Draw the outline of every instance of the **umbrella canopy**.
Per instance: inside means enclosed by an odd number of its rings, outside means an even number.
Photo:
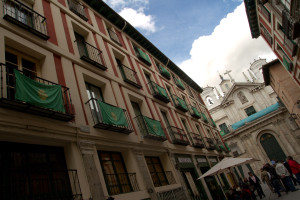
[[[197,179],[205,178],[203,177],[214,175],[220,173],[221,173],[227,170],[228,168],[237,166],[250,163],[255,161],[259,161],[259,160],[252,158],[235,158],[229,157],[231,158],[226,157],[228,158],[225,158],[218,163],[205,173]]]

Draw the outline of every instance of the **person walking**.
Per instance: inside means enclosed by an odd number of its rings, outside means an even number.
[[[291,178],[294,184],[294,186],[296,186],[298,182],[298,185],[300,185],[300,181],[299,183],[298,180],[294,177],[291,169],[288,163],[288,159],[285,159],[287,160],[283,163],[287,170],[289,171],[290,175]]]
[[[272,192],[273,193],[274,193],[274,189],[271,182],[271,176],[269,172],[268,172],[263,168],[261,168],[261,178],[262,182],[267,184],[269,188]]]
[[[256,190],[260,198],[261,200],[264,195],[265,198],[265,195],[260,184],[261,184],[261,182],[259,178],[254,174],[251,172],[248,173],[249,177],[248,179],[250,184],[251,185],[255,188],[253,189]]]
[[[277,176],[276,171],[274,167],[273,167],[268,163],[266,164],[265,164],[264,168],[271,176],[271,181],[272,185],[274,188],[275,193],[277,193],[279,198],[280,196],[281,198],[281,194],[280,191],[285,191],[285,190],[280,182],[278,175]]]
[[[283,164],[282,162],[277,162],[275,167],[276,173],[281,179],[283,183],[286,188],[286,192],[290,191],[293,192],[298,190],[298,188],[297,190],[292,182],[292,179],[290,178],[290,174],[286,168]]]
[[[289,166],[290,166],[292,172],[296,177],[297,181],[300,182],[300,165],[294,160],[293,160],[292,156],[288,156],[287,158]]]

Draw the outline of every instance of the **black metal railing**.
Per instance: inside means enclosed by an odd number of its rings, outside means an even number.
[[[82,200],[82,195],[78,177],[77,170],[67,169],[69,170],[53,170],[49,171],[43,170],[30,170],[24,169],[22,170],[12,170],[5,172],[4,176],[1,177],[0,192],[0,199],[13,200],[22,200],[26,199],[43,200],[51,200],[55,199],[66,200]]]
[[[84,6],[81,4],[79,0],[68,0],[69,9],[74,13],[84,20],[84,21],[88,21],[88,20],[85,10]]]
[[[111,39],[115,42],[121,46],[123,45],[121,43],[119,37],[116,33],[117,32],[115,32],[111,29],[107,29],[108,32]]]
[[[161,191],[157,193],[158,197],[158,200],[186,200],[187,198],[185,194],[185,192],[183,188],[181,187],[177,188],[164,191]]]
[[[189,110],[187,105],[185,101],[186,100],[184,100],[176,95],[172,94],[174,95],[171,95],[174,105],[176,108],[184,112],[187,112]]]
[[[284,30],[284,34],[290,39],[294,40],[299,37],[300,37],[300,22],[298,21],[293,17],[292,17],[287,9],[284,9],[282,12],[282,26]]]
[[[292,40],[291,40],[286,37],[284,37],[284,44],[286,48],[290,53],[293,58],[295,55],[296,55],[298,47],[298,44]]]
[[[170,99],[165,89],[154,82],[152,81],[151,80],[148,84],[150,90],[152,95],[156,98],[166,103],[170,102]]]
[[[64,106],[65,112],[62,112],[38,106],[22,101],[15,99],[16,87],[16,80],[14,72],[14,67],[0,63],[0,85],[1,89],[0,98],[0,106],[21,111],[30,113],[47,117],[59,120],[66,121],[71,121],[74,117],[74,111],[73,107],[70,93],[69,88],[65,87],[66,86],[61,86],[62,92],[62,99]],[[55,83],[39,77],[32,74],[27,71],[23,71],[17,70],[22,74],[23,74],[39,83],[42,83],[48,85],[60,85]]]
[[[192,146],[195,147],[197,147],[204,148],[205,146],[204,142],[201,136],[201,135],[194,133],[190,132],[189,135],[190,141],[192,142]]]
[[[289,57],[284,54],[283,57],[283,64],[285,67],[289,72],[293,71],[294,65],[293,67],[293,62],[289,60],[291,59],[287,58]]]
[[[173,144],[177,144],[186,146],[190,144],[190,143],[186,134],[187,133],[184,133],[183,129],[178,128],[173,126],[169,126],[167,129],[171,138]]]
[[[47,30],[46,22],[46,18],[38,13],[34,11],[34,10],[17,0],[3,0],[3,10],[4,14],[3,18],[31,32],[36,35],[45,40],[48,40],[49,38]]]
[[[77,44],[80,56],[81,59],[103,70],[106,70],[107,68],[105,65],[104,57],[103,56],[102,51],[88,43],[82,40],[77,40],[75,41]]]
[[[201,115],[199,111],[195,106],[189,105],[189,107],[188,105],[189,111],[191,115],[191,116],[196,118],[199,119],[201,118]]]
[[[102,109],[101,109],[99,104],[98,101],[102,101],[94,98],[92,98],[85,103],[86,104],[88,104],[90,108],[92,115],[94,124],[94,128],[96,128],[108,130],[128,134],[132,132],[133,132],[133,128],[129,116],[128,112],[124,109],[122,109],[123,111],[124,116],[127,123],[127,126],[104,122],[103,117]],[[112,107],[118,108],[119,107],[106,103],[104,103]]]
[[[290,11],[291,16],[298,22],[300,22],[300,4],[299,0],[291,0],[291,4]]]
[[[125,193],[140,191],[140,190],[136,177],[136,173],[119,173],[115,174],[104,174],[104,178],[106,182],[106,186],[110,195],[115,195]]]
[[[166,136],[164,135],[165,136],[158,135],[151,133],[151,132],[146,124],[145,119],[144,121],[144,116],[142,115],[140,115],[134,118],[136,121],[138,125],[139,129],[142,134],[144,138],[152,139],[160,141],[164,141],[167,140]]]
[[[223,143],[220,139],[216,138],[215,141],[216,150],[218,151],[222,151],[223,149],[222,150]]]
[[[203,138],[206,148],[209,150],[215,150],[216,149],[215,144],[215,143],[212,138],[203,137],[205,138]]]
[[[142,89],[142,86],[137,75],[137,72],[122,64],[119,64],[119,67],[124,81],[140,89],[141,87]]]
[[[271,22],[271,15],[269,11],[265,8],[266,7],[262,5],[261,8],[261,10],[263,14],[266,18],[268,22]]]

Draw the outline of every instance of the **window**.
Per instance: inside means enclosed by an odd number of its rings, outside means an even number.
[[[256,111],[253,106],[251,106],[247,108],[246,107],[245,111],[247,115],[248,116],[249,116],[256,113]]]
[[[189,131],[188,127],[187,129],[186,121],[182,119],[183,120],[181,120],[183,125],[186,132],[187,134]]]
[[[145,73],[146,81],[147,79],[147,84],[151,82],[151,75],[147,73]]]
[[[151,175],[154,186],[157,187],[161,186],[168,185],[168,182],[164,171],[160,161],[159,157],[145,157],[149,171]]]
[[[114,195],[133,191],[131,184],[129,180],[129,175],[127,172],[122,155],[122,154],[118,152],[114,152],[98,151],[98,154],[102,168],[103,173],[107,188],[110,195]]]
[[[101,121],[101,117],[97,100],[104,101],[102,93],[101,88],[100,88],[89,83],[84,83],[86,84],[86,88],[89,101],[89,103],[92,115],[94,120],[98,122],[99,121]]]
[[[222,131],[226,134],[230,132],[226,124],[227,123],[223,123],[219,125],[219,127],[221,130]]]
[[[170,123],[167,116],[167,113],[163,111],[161,111],[161,113],[163,117],[165,123],[167,127],[170,127]]]

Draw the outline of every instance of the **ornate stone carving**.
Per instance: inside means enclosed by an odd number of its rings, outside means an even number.
[[[242,91],[241,91],[237,93],[237,96],[242,104],[244,104],[248,102],[248,99],[247,98]]]

